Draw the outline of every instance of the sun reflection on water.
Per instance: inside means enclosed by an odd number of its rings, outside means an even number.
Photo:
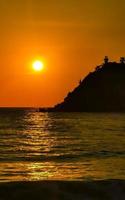
[[[106,159],[104,163],[101,164],[101,160],[91,160],[88,165],[88,163],[87,162],[83,163],[77,162],[79,163],[66,163],[46,162],[27,162],[7,163],[2,163],[0,166],[0,171],[2,172],[0,177],[0,181],[5,181],[3,182],[10,181],[25,181],[46,180],[86,180],[93,179],[97,180],[102,179],[119,178],[124,179],[123,174],[124,170],[124,166],[118,174],[114,174],[113,171],[117,167],[118,170],[120,164],[123,165],[125,164],[125,162],[123,159],[119,159],[116,161],[112,159],[112,165],[110,164],[110,159]],[[109,164],[110,170],[108,172],[106,168],[107,164]]]

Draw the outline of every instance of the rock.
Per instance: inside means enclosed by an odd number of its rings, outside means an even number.
[[[87,75],[73,91],[68,94],[62,103],[56,105],[51,111],[55,111],[62,112],[60,111],[71,112],[125,112],[125,65],[123,59],[120,63],[114,62],[108,62],[108,58],[106,56],[105,61],[105,62],[102,66],[97,66],[95,70]]]

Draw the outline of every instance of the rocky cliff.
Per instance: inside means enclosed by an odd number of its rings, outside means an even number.
[[[55,111],[77,112],[121,112],[125,111],[125,64],[123,59],[120,63],[114,62],[109,62],[105,58],[105,62],[101,66],[97,66],[95,70],[87,75],[74,90],[67,95],[63,102],[55,106],[52,110]]]

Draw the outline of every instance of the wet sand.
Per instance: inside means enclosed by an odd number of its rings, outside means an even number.
[[[125,180],[105,180],[101,181],[91,181],[87,182],[83,181],[50,181],[20,182],[0,183],[0,200],[37,200],[41,199],[50,200],[98,200],[125,200]]]

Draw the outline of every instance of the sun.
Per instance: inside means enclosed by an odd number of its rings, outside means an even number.
[[[38,72],[43,70],[44,66],[43,62],[39,60],[35,60],[37,61],[33,62],[32,66],[34,71],[37,71]]]

